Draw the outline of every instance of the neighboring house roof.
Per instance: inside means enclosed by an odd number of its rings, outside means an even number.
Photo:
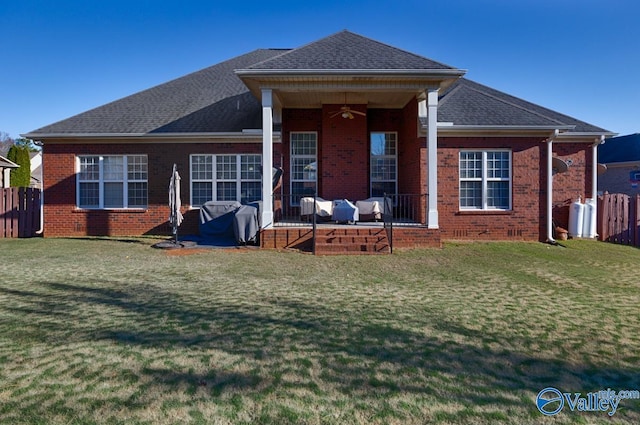
[[[258,129],[262,127],[262,105],[241,79],[252,73],[271,72],[276,74],[335,73],[374,73],[429,75],[440,75],[452,81],[465,72],[347,31],[343,31],[296,49],[275,49],[257,50],[99,107],[67,119],[33,131],[23,136],[36,140],[55,136],[129,136],[182,133],[239,133],[246,129]],[[597,133],[610,133],[603,129],[468,80],[459,79],[441,95],[441,103],[438,109],[438,121],[468,127],[497,126],[553,128],[570,129],[574,132]]]
[[[42,151],[36,152],[30,152],[31,177],[31,184],[35,186],[41,184],[42,180]]]
[[[606,140],[605,143],[598,146],[598,162],[606,164],[624,162],[640,161],[640,133],[633,134],[611,138]]]
[[[17,164],[13,162],[2,156],[0,156],[0,168],[18,168],[21,167]]]

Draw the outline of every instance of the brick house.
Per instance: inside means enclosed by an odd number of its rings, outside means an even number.
[[[406,206],[413,226],[398,226],[396,236],[399,246],[439,245],[441,239],[546,240],[552,237],[551,218],[567,226],[569,202],[578,195],[591,198],[596,190],[597,146],[611,132],[463,78],[466,72],[347,31],[343,31],[295,49],[259,49],[23,135],[44,143],[45,235],[56,236],[167,234],[167,186],[173,162],[183,175],[184,234],[198,232],[198,207],[210,200],[264,201],[260,215],[263,247],[282,247],[309,237],[305,228],[284,226],[283,217],[295,215],[301,196],[315,192],[324,199],[362,200],[386,194],[393,198],[394,213]],[[261,179],[260,169],[283,168],[282,183],[274,193],[270,178]],[[571,161],[572,167],[552,178],[552,157]]]
[[[610,138],[603,144],[598,147],[598,152],[599,162],[606,167],[606,171],[599,175],[598,184],[598,188],[599,192],[620,193],[626,194],[631,196],[640,194],[640,134],[637,133],[628,135]]]

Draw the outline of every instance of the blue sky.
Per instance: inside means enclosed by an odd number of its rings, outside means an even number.
[[[291,1],[119,0],[3,0],[0,6],[0,22],[3,32],[0,44],[0,130],[14,137],[92,108],[258,48],[297,47],[345,29],[468,71],[467,78],[621,134],[640,133],[640,3],[636,0],[423,0],[365,1],[355,0]]]

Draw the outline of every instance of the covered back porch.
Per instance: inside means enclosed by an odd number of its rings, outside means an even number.
[[[281,185],[274,191],[269,180],[264,179],[262,193],[263,201],[262,228],[266,229],[283,224],[291,225],[305,221],[300,200],[314,196],[326,201],[348,200],[354,204],[374,199],[391,198],[390,218],[396,222],[423,225],[433,229],[438,229],[437,190],[437,112],[438,94],[442,81],[400,80],[392,84],[387,80],[369,82],[368,89],[354,83],[356,77],[342,78],[330,85],[309,81],[303,88],[290,82],[284,86],[270,81],[272,88],[264,88],[264,80],[259,91],[263,107],[263,136],[262,151],[263,169],[281,167],[284,171]],[[279,130],[278,145],[274,150],[274,129]]]

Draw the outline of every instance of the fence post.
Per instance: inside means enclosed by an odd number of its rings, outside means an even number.
[[[18,237],[23,238],[25,234],[26,217],[26,209],[25,207],[27,203],[26,200],[26,188],[21,187],[17,189],[18,193],[18,204],[14,206],[17,207],[18,217]]]
[[[634,218],[632,224],[633,228],[634,242],[634,246],[640,247],[640,194],[636,194],[634,200],[633,204],[634,210]]]
[[[604,234],[604,230],[605,216],[606,215],[605,208],[605,197],[609,194],[605,192],[605,193],[597,198],[597,232],[599,241],[603,241],[607,238]]]
[[[20,200],[19,195],[19,191],[14,187],[11,191],[11,199],[10,206],[11,210],[9,214],[10,214],[11,237],[15,238],[19,236],[19,204]]]

